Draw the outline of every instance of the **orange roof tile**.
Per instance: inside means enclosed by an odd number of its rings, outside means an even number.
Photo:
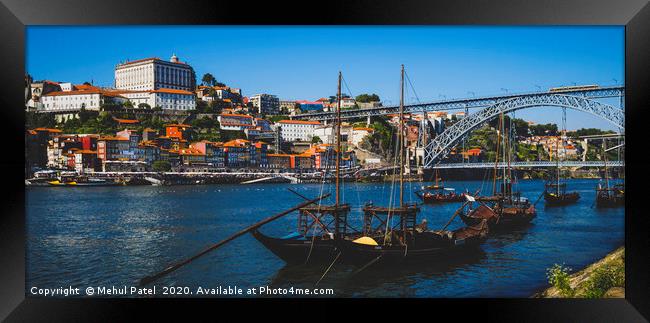
[[[52,128],[45,128],[41,127],[41,128],[32,129],[35,131],[45,131],[55,133],[62,133],[62,131],[58,129]]]
[[[80,90],[82,91],[76,90],[72,90],[74,91],[58,91],[50,92],[42,96],[56,96],[75,95],[98,94],[102,94],[102,90]]]
[[[235,117],[250,118],[252,119],[253,117],[249,115],[237,114],[221,114],[222,117],[226,116],[227,117]]]
[[[125,119],[120,119],[113,117],[113,119],[117,122],[121,124],[136,124],[140,122],[139,120]],[[127,130],[126,128],[125,130]]]
[[[190,95],[194,95],[194,93],[193,92],[185,91],[186,90],[171,89],[165,88],[161,88],[157,90],[150,90],[151,93],[164,93],[177,94]]]
[[[128,138],[120,137],[107,136],[105,137],[101,137],[97,140],[104,141],[126,141],[130,140]]]
[[[75,153],[88,154],[97,154],[97,151],[91,150],[78,150],[76,151],[75,152]]]
[[[354,127],[353,130],[364,130],[370,132],[374,132],[374,129],[366,127]]]
[[[198,156],[205,155],[198,150],[193,148],[183,148],[178,150],[179,155],[189,155]]]
[[[74,85],[73,88],[79,91],[83,91],[94,90],[99,91],[101,90],[99,87],[91,85],[84,84],[80,84],[78,85]]]

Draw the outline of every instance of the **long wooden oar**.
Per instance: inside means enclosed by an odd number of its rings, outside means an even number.
[[[541,194],[535,202],[534,204],[533,202],[533,206],[537,206],[535,205],[539,202],[546,192],[547,191],[542,192]]]
[[[275,220],[301,208],[317,202],[322,199],[329,197],[329,193],[302,203],[292,208],[272,216],[256,223],[240,231],[221,241],[206,248],[197,254],[174,264],[168,267],[162,271],[150,276],[147,276],[141,279],[139,285],[142,286],[146,285],[179,268],[187,264],[213,250],[218,248],[227,243],[265,224]]]
[[[303,199],[308,201],[309,199],[309,198],[301,194],[290,188],[287,188],[289,191],[302,198]]]
[[[443,228],[438,231],[444,231],[451,223],[454,219],[462,210],[469,202],[470,201],[466,201],[466,202],[462,204],[460,208],[455,212],[449,220],[444,226]]]

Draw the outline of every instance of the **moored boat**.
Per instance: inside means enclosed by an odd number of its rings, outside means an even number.
[[[521,192],[513,192],[512,175],[510,165],[510,156],[508,145],[507,136],[503,135],[501,138],[497,138],[497,143],[492,196],[484,197],[467,197],[470,202],[478,202],[479,206],[466,212],[461,212],[460,218],[468,225],[475,225],[484,220],[486,220],[491,233],[507,231],[529,224],[536,216],[536,210],[534,205],[526,198],[521,196]],[[499,144],[501,139],[503,140],[503,158],[507,163],[507,167],[503,168],[501,177],[500,192],[497,193],[497,170],[499,151]],[[504,127],[504,116],[501,112],[499,123],[499,130],[496,135],[505,134]]]
[[[624,184],[620,183],[610,187],[610,182],[608,174],[606,141],[603,139],[604,180],[605,184],[599,183],[596,192],[596,206],[603,208],[617,207],[624,206],[625,203]]]
[[[399,200],[398,205],[385,207],[368,204],[363,208],[364,215],[363,222],[363,235],[357,239],[351,239],[341,240],[338,246],[343,256],[341,262],[359,265],[363,268],[375,263],[390,264],[406,262],[432,261],[465,254],[467,250],[478,247],[487,237],[489,229],[485,220],[477,226],[464,227],[453,231],[445,230],[461,209],[456,212],[441,230],[428,230],[424,222],[418,226],[417,217],[420,210],[419,205],[404,203],[404,153],[405,149],[404,136],[403,97],[404,93],[404,68],[402,64],[401,75],[401,87],[398,135],[399,165],[393,169],[399,170]]]
[[[545,202],[547,206],[559,206],[571,204],[577,202],[580,198],[579,192],[566,192],[566,183],[560,181],[561,175],[559,161],[559,151],[558,147],[561,140],[564,148],[564,138],[558,137],[555,144],[556,166],[556,173],[555,178],[549,178],[548,182],[545,185],[544,196]]]
[[[341,101],[341,85],[342,75],[339,71],[337,101],[336,138],[335,161],[336,165],[335,184],[335,203],[331,205],[312,205],[299,208],[297,231],[281,238],[276,238],[265,235],[257,229],[251,232],[254,237],[275,255],[289,264],[319,263],[328,262],[338,257],[340,251],[338,247],[341,241],[356,238],[356,232],[348,233],[349,225],[347,221],[351,206],[340,202],[340,186],[341,176],[340,172],[341,154],[341,123],[340,119]]]

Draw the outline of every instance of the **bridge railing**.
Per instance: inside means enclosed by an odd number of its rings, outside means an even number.
[[[479,162],[475,163],[440,163],[432,167],[435,169],[470,168],[495,168],[495,163],[493,162]],[[554,161],[529,161],[527,162],[511,162],[509,165],[514,168],[531,168],[552,167],[556,167],[558,164]],[[605,162],[601,161],[565,161],[559,163],[560,167],[605,167]],[[624,161],[607,161],[607,167],[624,167]],[[500,162],[496,166],[498,168],[503,168],[508,167],[508,163]]]

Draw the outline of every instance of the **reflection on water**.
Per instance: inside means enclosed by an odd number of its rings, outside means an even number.
[[[29,188],[27,192],[27,286],[46,287],[100,285],[131,285],[144,276],[160,270],[173,262],[186,257],[250,224],[302,202],[299,198],[287,191],[288,186],[309,197],[333,190],[331,185],[254,184],[238,185],[153,187]],[[578,269],[603,256],[624,242],[624,210],[594,208],[596,180],[570,180],[568,189],[578,191],[582,197],[577,204],[559,207],[545,207],[542,199],[537,205],[538,215],[530,225],[517,231],[495,235],[486,241],[479,252],[465,258],[404,266],[390,267],[372,265],[360,272],[356,268],[335,263],[317,287],[335,289],[335,296],[352,297],[527,297],[545,285],[545,269],[557,262]],[[246,235],[163,278],[157,284],[196,287],[238,286],[243,288],[264,286],[312,288],[329,265],[287,267],[253,238]],[[352,205],[351,224],[359,228],[362,217],[361,206],[371,200],[377,205],[388,205],[391,183],[346,184],[343,190],[344,200]],[[442,227],[460,204],[424,205],[419,219],[426,218],[432,230]],[[296,216],[287,216],[263,227],[265,233],[281,237],[296,230]],[[518,183],[523,195],[535,202],[543,189],[543,181],[528,180]],[[449,187],[473,192],[485,185],[478,181],[446,182]],[[410,183],[405,186],[409,192],[421,187],[423,183]],[[406,201],[417,202],[417,196],[408,192]],[[463,224],[457,218],[449,228],[453,230]]]

